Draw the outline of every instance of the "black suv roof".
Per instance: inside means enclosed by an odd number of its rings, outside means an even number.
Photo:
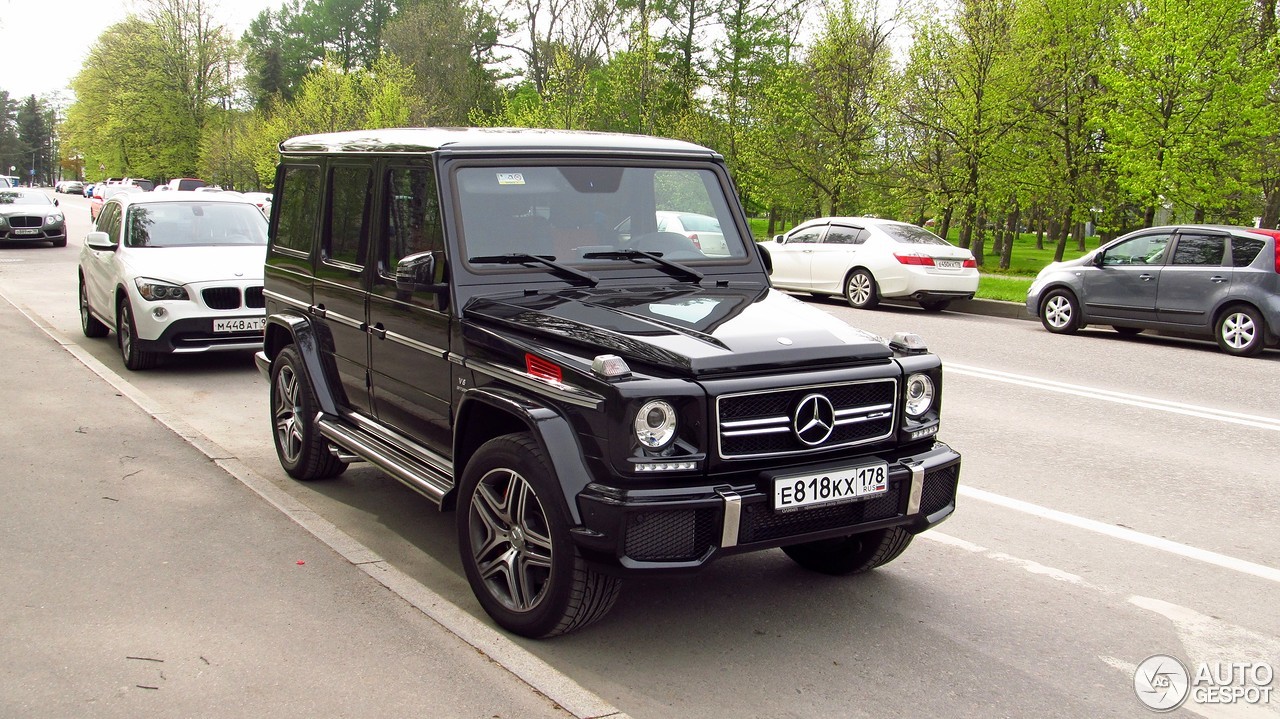
[[[701,157],[720,157],[713,150],[688,142],[638,135],[543,129],[499,128],[392,128],[328,133],[296,137],[280,142],[280,152],[285,155],[299,155],[361,153],[424,153],[446,148],[453,151],[527,150],[582,152],[595,152],[697,155]]]

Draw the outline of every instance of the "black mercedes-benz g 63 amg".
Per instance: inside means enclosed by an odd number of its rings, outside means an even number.
[[[862,572],[892,561],[919,532],[945,519],[954,509],[961,456],[937,439],[942,384],[941,363],[914,334],[883,341],[769,286],[767,259],[753,241],[721,156],[708,149],[680,141],[612,134],[506,129],[387,129],[299,137],[282,142],[265,275],[268,324],[258,364],[269,379],[274,441],[283,469],[301,481],[335,476],[351,461],[366,460],[457,515],[459,549],[466,575],[480,603],[498,624],[522,636],[545,637],[578,629],[607,613],[626,573],[692,571],[725,554],[779,547],[802,567],[833,574]],[[680,232],[663,231],[673,214],[683,215]]]

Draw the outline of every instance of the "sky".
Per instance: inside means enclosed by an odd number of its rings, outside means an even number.
[[[145,5],[144,0],[0,0],[0,45],[5,56],[0,63],[0,90],[5,90],[15,99],[61,92],[70,100],[69,82],[80,70],[90,48],[104,30]],[[281,0],[205,0],[214,19],[225,24],[237,39],[252,20],[264,9],[280,7]]]

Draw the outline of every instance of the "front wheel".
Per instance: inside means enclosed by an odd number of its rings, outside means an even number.
[[[157,353],[144,350],[140,348],[131,306],[127,297],[122,297],[117,317],[117,338],[122,358],[127,369],[134,371],[139,371],[154,368],[158,363],[159,357]]]
[[[560,503],[561,490],[544,454],[532,435],[521,433],[497,437],[485,443],[466,466],[458,492],[457,527],[461,559],[469,583],[485,611],[502,627],[521,636],[543,638],[575,631],[603,617],[617,600],[620,580],[591,570],[584,562],[569,533],[569,522]]]
[[[847,301],[854,309],[871,309],[877,306],[879,302],[878,290],[876,282],[870,272],[864,269],[857,269],[850,274],[845,282],[844,294]]]
[[[821,540],[783,547],[783,551],[798,564],[808,570],[833,575],[846,575],[866,572],[888,563],[898,557],[911,543],[913,535],[899,527],[892,527],[833,539]]]
[[[85,285],[82,277],[79,283],[79,308],[83,334],[90,338],[99,338],[107,336],[109,332],[109,328],[93,316],[89,302]]]
[[[272,419],[274,444],[281,465],[291,477],[305,481],[329,478],[342,473],[347,465],[334,455],[314,422],[319,407],[313,389],[303,367],[302,357],[293,345],[284,348],[276,357],[271,366],[270,410]]]
[[[1251,307],[1243,306],[1229,308],[1218,320],[1215,331],[1215,338],[1221,350],[1229,354],[1240,356],[1253,356],[1263,352],[1265,339],[1265,324],[1259,312]]]
[[[1040,318],[1045,329],[1053,333],[1062,334],[1073,334],[1081,327],[1081,321],[1079,303],[1072,293],[1064,289],[1057,289],[1050,292],[1041,303]]]

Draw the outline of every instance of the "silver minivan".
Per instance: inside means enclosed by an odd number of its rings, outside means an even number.
[[[1091,323],[1108,324],[1123,335],[1135,335],[1148,328],[1214,338],[1223,351],[1237,355],[1255,355],[1280,341],[1280,231],[1223,226],[1185,225],[1154,227],[1135,231],[1075,260],[1050,264],[1041,271],[1028,291],[1026,306],[1051,333],[1070,334]]]

